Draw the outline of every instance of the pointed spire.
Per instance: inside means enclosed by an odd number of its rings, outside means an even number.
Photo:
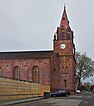
[[[61,21],[60,26],[60,27],[64,26],[65,28],[69,27],[69,23],[66,11],[65,3],[64,5],[64,9]]]

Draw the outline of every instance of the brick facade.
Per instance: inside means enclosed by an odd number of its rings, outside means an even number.
[[[20,70],[20,80],[25,80],[33,82],[32,81],[32,70],[34,66],[38,66],[38,67],[40,71],[40,83],[48,85],[50,84],[50,76],[49,78],[50,74],[50,61],[48,57],[48,59],[46,58],[47,59],[43,58],[45,59],[4,59],[0,60],[0,67],[2,67],[2,72],[4,77],[8,77],[13,78],[13,67],[18,66]]]

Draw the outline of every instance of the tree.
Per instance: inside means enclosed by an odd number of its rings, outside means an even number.
[[[87,83],[84,83],[84,86],[86,91],[90,91],[91,87],[91,84],[89,82],[85,82]]]
[[[82,78],[85,79],[91,76],[93,76],[94,72],[94,61],[92,61],[92,59],[87,56],[85,52],[85,54],[81,54],[77,52],[76,55],[76,74],[78,85],[79,88],[81,81]]]

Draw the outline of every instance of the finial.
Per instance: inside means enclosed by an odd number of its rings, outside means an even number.
[[[57,33],[54,33],[54,40],[56,40]]]
[[[66,8],[66,4],[64,2],[64,10]]]

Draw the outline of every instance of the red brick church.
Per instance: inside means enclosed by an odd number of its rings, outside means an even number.
[[[31,82],[36,83],[38,83],[46,85],[50,85],[50,90],[53,91],[57,89],[67,89],[74,92],[76,88],[75,75],[76,70],[75,53],[75,46],[73,42],[73,32],[70,27],[69,24],[69,22],[66,11],[66,9],[64,6],[64,11],[62,17],[59,28],[58,26],[57,29],[57,30],[54,36],[53,44],[53,48],[55,48],[51,51],[29,51],[11,52],[0,52],[0,77],[6,77],[11,78],[17,80],[22,80]]]

